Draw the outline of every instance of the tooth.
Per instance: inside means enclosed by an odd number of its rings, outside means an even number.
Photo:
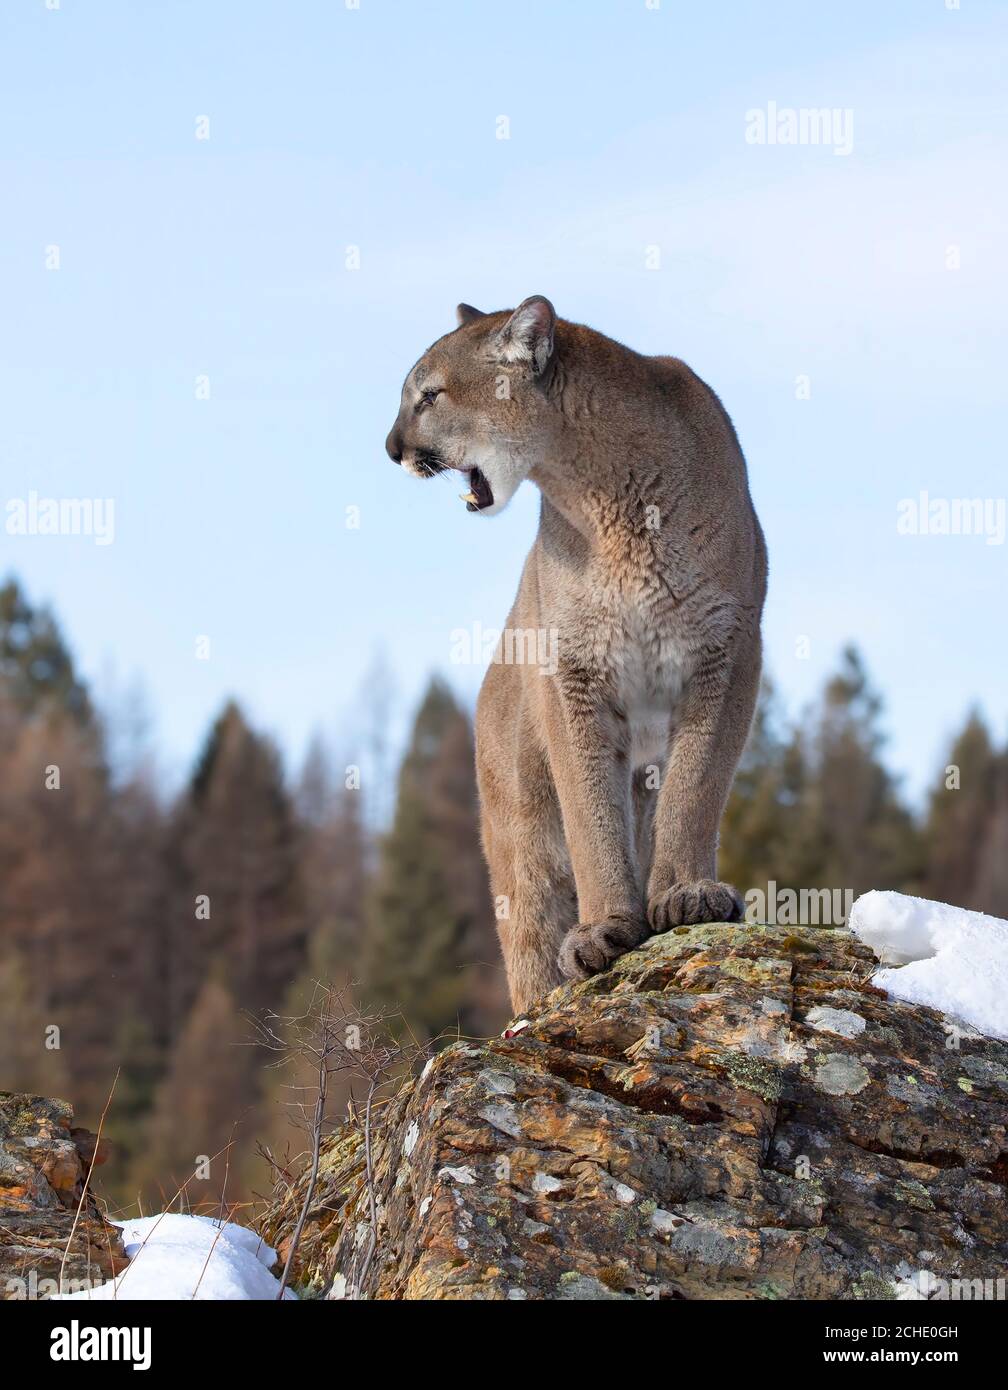
[[[478,502],[478,498],[474,492],[471,491],[467,493],[459,495],[461,500],[465,502],[474,504]]]

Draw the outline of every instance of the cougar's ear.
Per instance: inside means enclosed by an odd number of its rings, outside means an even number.
[[[496,347],[499,358],[504,363],[525,363],[536,376],[544,371],[553,353],[556,316],[552,304],[545,297],[537,295],[524,299],[497,334]]]
[[[463,326],[486,316],[483,312],[466,303],[459,303],[456,310],[457,316],[458,326]]]

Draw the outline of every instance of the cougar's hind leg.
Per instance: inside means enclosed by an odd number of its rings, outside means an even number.
[[[556,793],[537,732],[532,703],[526,696],[527,673],[520,667],[492,664],[486,675],[477,711],[476,747],[483,845],[489,867],[496,919],[514,1011],[523,1012],[563,980],[556,958],[564,937],[577,920],[577,894]]]
[[[562,838],[545,826],[518,834],[497,820],[484,822],[484,839],[490,871],[492,893],[513,1008],[519,1015],[563,981],[556,959],[562,940],[577,920],[577,892]]]

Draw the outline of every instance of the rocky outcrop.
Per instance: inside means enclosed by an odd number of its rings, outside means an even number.
[[[378,1117],[369,1183],[359,1129],[347,1128],[329,1139],[293,1275],[303,1292],[391,1299],[849,1299],[903,1296],[921,1287],[921,1278],[1003,1279],[1008,1248],[1008,1047],[953,1028],[935,1012],[890,1000],[870,983],[876,963],[869,949],[842,931],[711,925],[658,935],[602,976],[557,990],[509,1038],[448,1046]],[[264,1216],[261,1233],[285,1255],[307,1180],[304,1174]]]
[[[127,1264],[118,1229],[105,1221],[88,1193],[81,1197],[95,1150],[96,1138],[86,1130],[72,1128],[72,1108],[62,1101],[0,1091],[0,1299],[44,1298],[58,1290],[61,1272],[64,1292],[104,1282]],[[100,1148],[95,1162],[103,1161]]]

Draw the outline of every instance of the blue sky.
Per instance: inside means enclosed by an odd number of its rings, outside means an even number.
[[[466,700],[475,697],[481,669],[449,664],[452,629],[503,623],[537,522],[537,495],[528,483],[500,518],[468,515],[450,485],[405,478],[382,452],[406,369],[452,323],[460,298],[491,310],[544,292],[562,316],[586,322],[640,350],[682,355],[720,394],[739,429],[772,560],[765,628],[769,666],[793,712],[815,694],[848,638],[858,641],[886,698],[890,762],[919,792],[973,701],[1006,733],[1008,547],[977,536],[898,535],[900,498],[1004,498],[1005,104],[1008,16],[986,3],[708,4],[614,0],[496,5],[459,0],[251,3],[8,0],[0,12],[0,173],[4,194],[0,255],[0,497],[114,498],[115,538],[9,534],[0,511],[0,565],[56,609],[83,671],[103,693],[142,681],[167,772],[183,774],[218,705],[233,692],[296,760],[316,725],[351,753],[366,720],[361,682],[379,649],[396,675],[400,723],[431,669],[444,669]],[[747,143],[747,113],[770,104],[852,112],[853,149]],[[210,660],[196,659],[198,636],[210,636]]]

